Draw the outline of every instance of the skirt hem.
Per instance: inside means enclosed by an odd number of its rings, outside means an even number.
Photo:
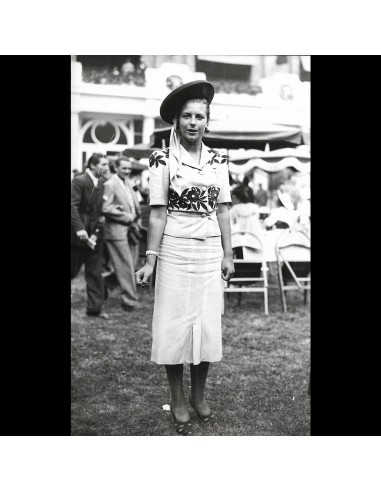
[[[175,362],[169,362],[171,363],[163,362],[158,362],[155,360],[151,359],[151,362],[153,362],[159,365],[170,365],[189,364],[194,364],[193,362],[194,361],[183,360],[185,361]],[[200,363],[203,362],[207,362],[212,363],[219,362],[222,360],[222,356],[221,358],[213,360],[201,360]],[[195,364],[195,365],[199,365],[197,364]]]

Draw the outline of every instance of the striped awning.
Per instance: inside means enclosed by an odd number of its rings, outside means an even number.
[[[251,159],[244,164],[239,165],[232,163],[234,162],[229,161],[229,172],[232,174],[241,175],[245,175],[251,172],[253,169],[258,168],[268,173],[275,173],[283,170],[287,168],[291,168],[299,173],[303,174],[311,172],[311,167],[310,162],[303,163],[295,157],[287,157],[277,162],[269,162],[264,160],[260,158],[255,158]]]
[[[240,149],[240,148],[265,150],[267,146],[272,150],[287,147],[295,147],[304,144],[302,127],[297,126],[270,124],[247,121],[236,121],[228,120],[226,121],[214,121],[211,125],[211,131],[203,137],[204,143],[210,147],[215,148]],[[150,147],[166,147],[169,143],[170,132],[171,128],[156,129],[151,136],[150,143]]]

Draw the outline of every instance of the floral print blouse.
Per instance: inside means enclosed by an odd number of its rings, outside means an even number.
[[[221,235],[216,215],[217,204],[231,201],[227,161],[225,152],[211,149],[202,143],[202,148],[200,162],[196,162],[184,148],[180,146],[181,165],[177,170],[175,174],[170,181],[169,164],[169,148],[151,153],[149,161],[149,171],[150,205],[167,205],[168,215],[164,234],[179,237],[203,239],[208,237]]]

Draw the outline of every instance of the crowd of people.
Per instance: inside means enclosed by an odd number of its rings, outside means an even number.
[[[135,66],[131,61],[127,61],[119,67],[115,66],[111,70],[107,69],[83,68],[82,77],[83,81],[87,83],[104,84],[118,85],[125,84],[137,86],[141,87],[145,86],[145,72],[146,68],[143,62]]]
[[[115,66],[112,68],[83,68],[82,77],[83,81],[88,83],[118,85],[125,84],[139,86],[145,86],[146,82],[145,74],[146,68],[145,63],[134,64],[130,61],[127,61],[120,66]],[[216,92],[227,94],[241,94],[256,95],[262,93],[263,91],[259,83],[253,83],[246,81],[239,81],[232,79],[217,79],[212,81]]]
[[[246,226],[247,232],[256,233],[271,229],[275,229],[294,228],[309,233],[310,215],[310,196],[306,189],[302,196],[294,193],[290,193],[287,185],[281,185],[272,198],[270,198],[268,192],[263,188],[260,182],[256,194],[248,183],[248,179],[244,179],[242,184],[239,184],[232,189],[232,207],[230,211],[231,220],[233,224],[240,223],[246,218],[246,224],[251,224]],[[232,231],[236,228],[232,226]]]
[[[75,169],[73,173],[72,198],[72,259],[72,279],[76,276],[81,266],[85,264],[85,275],[88,292],[88,314],[98,313],[102,317],[108,316],[101,312],[98,306],[100,301],[93,302],[94,295],[100,300],[102,290],[106,299],[109,291],[119,286],[121,305],[124,310],[132,310],[138,300],[134,276],[135,270],[139,264],[139,258],[144,256],[147,239],[147,230],[149,218],[149,189],[141,187],[140,175],[133,175],[130,159],[123,156],[113,159],[106,158],[103,154],[94,154],[89,158],[84,174]],[[255,195],[251,183],[244,177],[242,184],[230,185],[231,199],[229,206],[231,231],[233,236],[236,232],[253,234],[260,236],[267,230],[273,229],[296,228],[310,234],[310,196],[306,191],[301,197],[285,191],[288,185],[282,185],[277,191],[270,212],[264,211],[269,202],[269,195],[260,182]],[[233,248],[237,259],[242,254],[239,248]],[[90,194],[89,207],[84,207]],[[91,193],[92,186],[96,192]],[[95,240],[96,248],[91,242]],[[98,201],[101,193],[102,200]]]
[[[74,280],[83,264],[87,291],[87,315],[108,319],[108,314],[103,312],[102,307],[109,290],[119,285],[121,306],[126,311],[133,311],[138,299],[135,278],[134,276],[139,254],[139,241],[144,230],[141,220],[142,208],[145,204],[142,196],[130,178],[132,169],[131,161],[125,156],[118,157],[110,168],[110,161],[102,154],[95,153],[89,158],[84,174],[77,173],[72,182],[71,213],[71,278]]]
[[[101,309],[102,293],[106,299],[110,290],[120,287],[121,307],[127,311],[132,310],[138,301],[135,279],[135,271],[145,253],[149,215],[149,188],[141,188],[141,181],[138,175],[133,176],[131,160],[123,156],[113,159],[106,158],[103,154],[93,154],[88,161],[84,174],[74,169],[72,188],[72,279],[76,276],[84,263],[88,298],[87,314],[108,317]],[[242,184],[230,185],[231,199],[229,206],[230,223],[232,237],[237,232],[260,236],[267,230],[274,229],[295,228],[310,234],[310,198],[308,192],[295,198],[288,190],[287,183],[278,189],[270,211],[263,213],[270,200],[268,193],[259,182],[256,194],[248,180],[244,178]],[[243,257],[239,247],[234,247],[234,253],[237,258]]]

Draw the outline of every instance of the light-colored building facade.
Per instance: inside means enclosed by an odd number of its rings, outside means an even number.
[[[309,57],[293,56],[273,56],[171,55],[148,55],[96,56],[72,55],[71,105],[71,169],[82,170],[89,156],[94,152],[102,152],[106,154],[117,154],[127,147],[140,143],[149,143],[151,135],[155,128],[167,126],[158,115],[161,101],[176,86],[193,80],[206,79],[214,83],[216,89],[210,121],[226,119],[289,124],[297,124],[302,126],[307,135],[309,131],[309,81],[303,81],[302,74],[309,79]]]

